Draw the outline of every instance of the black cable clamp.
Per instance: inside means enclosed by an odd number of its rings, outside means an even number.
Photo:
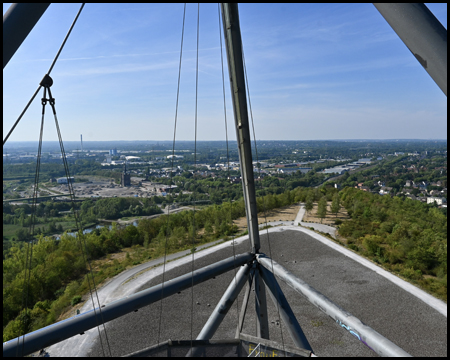
[[[51,77],[47,74],[43,77],[43,78],[40,83],[40,85],[46,88],[50,88],[53,84],[53,81]]]
[[[40,83],[40,85],[44,87],[44,96],[42,99],[42,105],[44,105],[44,107],[47,103],[48,100],[52,106],[52,108],[55,103],[55,99],[52,96],[50,89],[50,88],[53,84],[53,80],[47,73],[43,78]],[[49,93],[49,99],[46,98],[46,93],[47,89]]]

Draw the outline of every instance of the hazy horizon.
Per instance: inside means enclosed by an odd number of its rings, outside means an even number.
[[[356,139],[433,139],[437,134],[447,134],[447,98],[372,4],[259,4],[241,3],[238,8],[256,137],[262,140],[286,140],[290,138],[347,140]],[[52,89],[63,139],[77,142],[81,133],[85,141],[143,141],[147,138],[163,141],[173,139],[173,134],[183,14],[183,4],[88,4],[84,8],[51,74],[54,82]],[[74,3],[52,3],[5,68],[3,74],[3,134],[8,132],[47,71],[80,6]],[[225,140],[225,135],[218,5],[200,4],[200,20],[198,79],[198,140]],[[176,137],[187,141],[194,140],[197,37],[197,4],[187,4]],[[40,92],[12,135],[11,140],[33,141],[38,139],[42,109]],[[235,139],[229,81],[225,80],[226,105],[229,139]],[[447,3],[426,3],[427,7],[446,28],[447,24]],[[44,140],[58,140],[49,105],[44,130]],[[225,51],[223,51],[225,79],[229,76]],[[7,3],[2,5],[4,15],[11,4]]]

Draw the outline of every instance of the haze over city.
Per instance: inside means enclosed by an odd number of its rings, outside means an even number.
[[[240,20],[257,140],[370,139],[445,139],[447,131],[447,99],[438,87],[372,4],[239,4]],[[52,89],[64,141],[78,141],[81,133],[85,141],[134,140],[171,140],[173,136],[183,9],[183,4],[87,4],[84,9],[51,75],[54,81]],[[52,4],[5,68],[3,84],[3,133],[8,132],[48,69],[79,8],[80,4]],[[221,61],[217,4],[200,4],[198,115],[198,140],[225,140],[222,89]],[[197,5],[187,4],[177,134],[178,140],[194,140]],[[42,108],[39,94],[10,138],[11,141],[37,141]],[[232,106],[224,51],[225,84],[229,138],[235,140]],[[51,112],[48,107],[43,141],[58,140]],[[447,28],[447,4],[426,4],[442,24]],[[3,14],[11,4],[3,4]]]

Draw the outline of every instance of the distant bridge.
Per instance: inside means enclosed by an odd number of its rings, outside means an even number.
[[[54,198],[63,197],[70,197],[70,194],[59,194],[55,195],[41,196],[36,198],[38,202],[39,201],[42,200],[42,201],[47,200],[58,200]],[[29,202],[33,200],[33,198],[31,197],[29,198],[23,198],[9,199],[3,200],[4,203],[17,202]],[[85,199],[76,199],[73,201],[82,201]]]

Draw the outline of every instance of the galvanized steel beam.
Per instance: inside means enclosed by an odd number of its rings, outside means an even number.
[[[351,314],[339,306],[322,294],[300,279],[276,262],[262,255],[258,255],[257,258],[258,263],[265,267],[267,270],[272,271],[272,265],[274,274],[289,286],[302,295],[310,302],[337,322],[338,325],[349,331],[355,337],[381,356],[412,356],[402,349]]]
[[[230,284],[215,308],[199,334],[195,340],[207,340],[211,339],[222,322],[226,315],[248,279],[252,265],[246,264],[241,267],[236,275],[232,280]],[[194,348],[186,355],[195,357],[200,356],[200,348]]]
[[[14,3],[9,8],[3,17],[3,68],[4,68],[33,28],[50,4],[51,3]]]
[[[374,5],[419,62],[444,93],[447,96],[447,31],[426,6],[422,3],[374,3]]]
[[[251,141],[249,127],[244,71],[238,10],[238,5],[235,3],[232,4],[224,3],[221,5],[229,74],[237,138],[244,197],[248,227],[249,237],[251,241],[253,253],[258,253],[260,248],[260,243],[258,223],[256,198],[251,149]]]
[[[284,323],[293,341],[296,346],[313,352],[312,348],[308,341],[289,304],[285,296],[275,278],[273,274],[262,266],[259,266],[260,273],[265,283],[269,290],[269,294],[276,308],[279,310],[280,316]]]
[[[260,276],[259,271],[256,270],[254,278],[255,284],[255,305],[257,328],[257,332],[256,336],[265,339],[269,339],[269,327],[268,322],[267,301],[266,296],[265,285]]]
[[[192,287],[192,281],[194,285],[201,283],[213,277],[221,274],[252,261],[255,256],[249,252],[235,257],[231,257],[213,264],[176,278],[116,301],[110,303],[101,308],[102,317],[105,323],[119,317],[174,294],[179,291]],[[21,354],[26,355],[59,342],[97,326],[97,323],[101,321],[97,316],[100,309],[96,308],[95,311],[91,310],[25,335],[20,337]],[[16,338],[3,343],[3,357],[12,357],[16,356],[16,347],[18,343],[18,339]]]
[[[251,291],[254,275],[254,269],[252,269],[247,279],[248,279],[246,287],[245,293],[241,310],[239,317],[239,319],[235,337],[238,338],[240,333],[242,332],[243,325],[246,312],[248,304],[249,296],[250,298]]]
[[[236,275],[233,279],[217,305],[208,320],[199,334],[195,340],[207,340],[211,339],[219,326],[231,307],[243,287],[246,283],[251,267],[247,264],[241,267]]]

